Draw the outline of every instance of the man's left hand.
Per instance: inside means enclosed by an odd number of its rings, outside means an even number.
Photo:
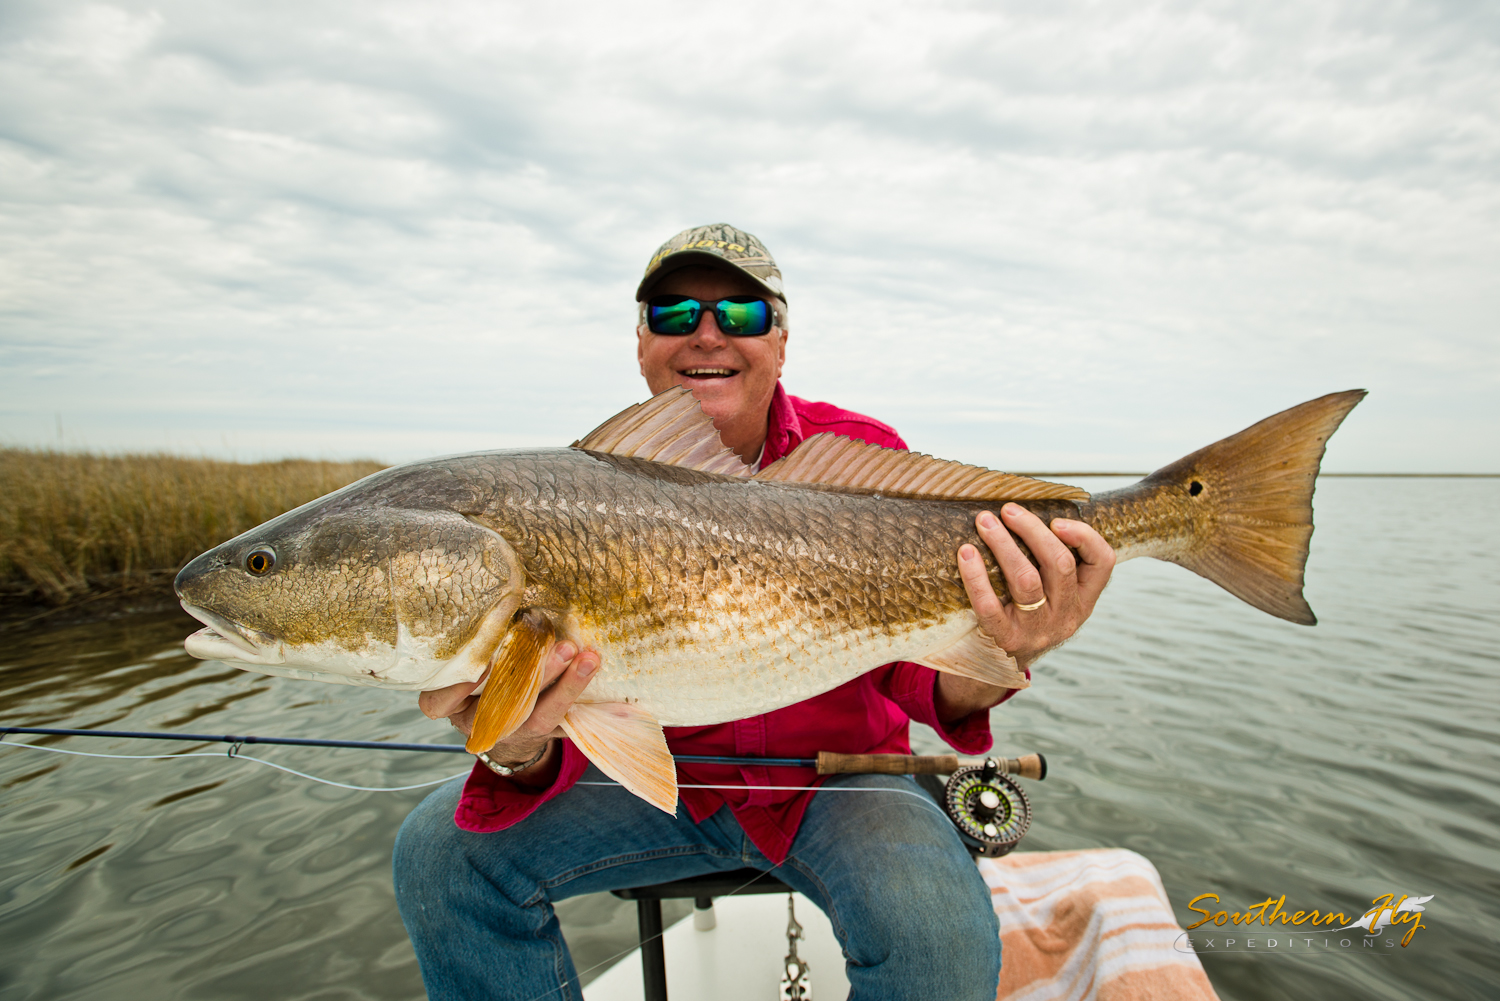
[[[1095,530],[1081,521],[1055,518],[1049,526],[1019,504],[1005,504],[1000,511],[1004,524],[992,512],[982,512],[976,519],[977,530],[998,563],[1012,601],[1003,604],[992,585],[984,561],[974,546],[966,544],[958,550],[959,571],[981,628],[1023,668],[1071,637],[1089,616],[1115,565],[1115,552]],[[936,692],[940,719],[952,720],[998,702],[1006,690],[945,674],[939,676]],[[1011,531],[1022,539],[1038,562],[1034,566],[1017,545]],[[1024,611],[1017,605],[1033,605],[1045,598],[1044,605]],[[1079,551],[1077,561],[1069,548]]]

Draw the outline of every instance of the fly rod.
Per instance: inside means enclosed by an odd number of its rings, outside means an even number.
[[[255,744],[437,752],[465,753],[463,745],[397,743],[368,741],[347,741],[316,739],[265,737],[246,735],[211,735],[174,732],[102,730],[90,729],[68,729],[33,727],[0,727],[0,735],[13,734],[36,734],[41,735],[173,740],[204,743]]]
[[[814,768],[819,775],[847,774],[951,774],[972,763],[950,755],[852,754],[820,751],[816,758],[786,758],[674,754],[674,760],[682,763],[754,767],[783,767]],[[462,744],[428,744],[233,735],[219,735],[158,731],[135,731],[33,727],[0,727],[0,739],[9,734],[26,734],[52,736],[77,736],[125,739],[153,739],[240,745],[280,745],[448,753],[468,753]],[[1045,779],[1047,771],[1045,756],[1038,753],[1014,758],[993,758],[999,771],[1035,780]]]

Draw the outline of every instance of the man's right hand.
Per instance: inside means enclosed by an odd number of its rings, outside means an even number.
[[[591,649],[579,650],[574,643],[565,640],[557,643],[549,654],[544,670],[543,690],[530,716],[516,731],[499,741],[487,754],[497,764],[514,765],[531,760],[552,739],[563,735],[559,728],[562,718],[582,693],[600,665],[599,654]],[[420,693],[419,706],[424,714],[433,719],[446,718],[465,735],[470,734],[478,698],[472,694],[481,682],[475,681]],[[555,772],[557,754],[554,746],[534,765],[517,775],[530,779]]]

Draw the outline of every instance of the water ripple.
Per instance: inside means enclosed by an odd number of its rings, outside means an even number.
[[[1224,1000],[1486,998],[1500,979],[1500,704],[1500,568],[1471,541],[1445,538],[1410,511],[1500,509],[1500,483],[1493,481],[1322,480],[1307,592],[1322,624],[1309,630],[1268,618],[1181,569],[1141,560],[1122,566],[1084,633],[1037,665],[1035,686],[992,715],[1001,750],[1046,752],[1052,776],[1029,787],[1036,815],[1027,849],[1128,846],[1155,861],[1183,922],[1191,897],[1214,891],[1231,910],[1286,893],[1289,905],[1362,911],[1378,893],[1436,894],[1413,946],[1378,961],[1352,954],[1208,955],[1204,963]],[[130,762],[89,759],[39,762],[40,753],[0,749],[0,941],[0,998],[421,998],[423,989],[390,892],[390,847],[402,817],[425,793],[368,794],[330,788],[226,758]],[[457,735],[420,715],[410,694],[297,684],[204,665],[181,654],[180,640],[198,624],[176,614],[23,633],[0,652],[0,716],[20,725],[98,726],[449,742]],[[284,748],[262,752],[282,764],[359,785],[401,785],[455,771],[448,756]],[[565,901],[557,910],[582,969],[634,942],[633,907],[604,896]],[[159,749],[125,741],[89,741],[85,749],[133,754]],[[930,731],[915,735],[920,749],[939,749]]]

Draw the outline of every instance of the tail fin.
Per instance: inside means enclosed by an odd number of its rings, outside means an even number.
[[[1258,609],[1295,623],[1313,625],[1317,619],[1302,594],[1309,541],[1313,531],[1311,499],[1327,440],[1366,393],[1363,389],[1327,395],[1281,412],[1157,471],[1138,486],[1152,492],[1164,489],[1174,497],[1174,507],[1193,521],[1193,541],[1164,558],[1209,579]]]

